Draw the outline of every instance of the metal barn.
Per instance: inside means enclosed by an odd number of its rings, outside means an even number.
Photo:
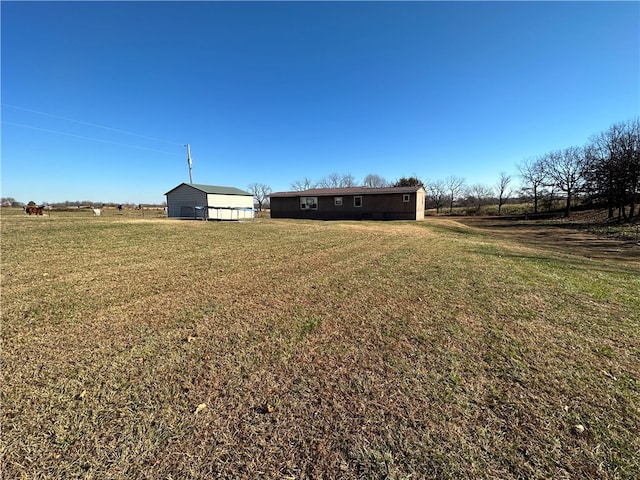
[[[169,218],[212,220],[245,220],[254,218],[254,199],[251,193],[232,187],[182,183],[165,194],[167,199],[167,214]]]

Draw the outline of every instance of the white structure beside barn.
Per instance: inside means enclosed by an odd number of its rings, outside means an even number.
[[[245,220],[254,218],[254,199],[251,193],[232,187],[182,183],[165,194],[167,199],[167,214],[169,218],[212,220]]]

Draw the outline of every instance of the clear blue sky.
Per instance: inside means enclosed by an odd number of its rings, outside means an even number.
[[[453,175],[465,178],[467,183],[495,184],[501,171],[516,174],[516,162],[560,148],[583,144],[613,123],[637,117],[640,110],[640,3],[636,2],[256,2],[1,2],[2,196],[22,201],[51,202],[80,199],[101,202],[161,203],[167,191],[190,178],[183,144],[191,144],[194,182],[243,188],[254,182],[268,184],[274,191],[289,190],[292,182],[309,176],[314,181],[333,173],[350,173],[359,181],[372,172],[390,180],[412,175],[431,181]]]

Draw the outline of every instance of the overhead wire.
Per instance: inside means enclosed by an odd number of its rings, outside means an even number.
[[[46,116],[89,126],[138,137],[161,142],[176,146],[185,146],[179,143],[140,134],[123,130],[96,124],[49,113],[39,111],[19,106],[3,103],[1,103],[2,106],[14,109]],[[36,127],[32,127],[30,128],[39,129]],[[115,143],[113,142],[105,142],[108,143]],[[66,135],[75,136],[71,134]],[[55,133],[61,133],[60,131]]]
[[[2,125],[7,125],[30,129],[37,130],[49,133],[62,135],[95,141],[138,149],[158,153],[175,156],[177,154],[174,153],[143,147],[106,140],[97,138],[74,134],[52,130],[21,124],[10,122],[2,121]]]

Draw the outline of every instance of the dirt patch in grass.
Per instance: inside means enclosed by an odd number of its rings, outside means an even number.
[[[502,220],[497,217],[466,217],[458,219],[461,223],[481,229],[506,238],[510,238],[522,244],[547,249],[551,249],[559,253],[565,253],[591,259],[610,259],[616,262],[638,264],[640,260],[640,245],[633,237],[627,238],[609,234],[605,231],[599,231],[581,221],[530,222],[522,221]]]
[[[5,478],[514,478],[632,478],[638,470],[640,415],[640,267],[614,256],[589,256],[555,241],[528,241],[529,234],[436,219],[419,222],[319,222],[270,220],[242,223],[186,222],[159,219],[79,218],[61,215],[50,219],[2,218],[2,470]]]

